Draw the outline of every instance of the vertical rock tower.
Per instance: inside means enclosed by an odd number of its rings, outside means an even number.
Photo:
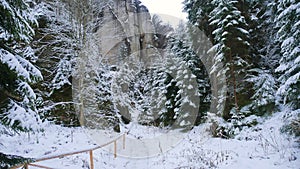
[[[154,31],[155,31],[154,27],[151,21],[151,17],[147,8],[138,0],[113,0],[112,3],[108,3],[103,9],[103,18],[101,24],[96,32],[96,36],[98,36],[101,41],[99,45],[101,52],[102,56],[106,58],[109,63],[114,64],[118,63],[122,58],[131,55],[131,57],[135,57],[135,59],[140,61],[144,61],[148,60],[149,52],[154,49],[153,44]]]

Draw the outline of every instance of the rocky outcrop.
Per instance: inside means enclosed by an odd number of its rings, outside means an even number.
[[[101,39],[101,42],[99,42],[99,46],[101,50],[101,54],[112,64],[118,63],[121,59],[120,57],[126,57],[130,55],[137,60],[146,61],[149,55],[150,56],[149,52],[153,52],[153,45],[154,29],[148,9],[144,6],[137,0],[114,0],[112,4],[107,4],[103,9],[103,18],[100,26],[96,33],[97,39]]]
[[[95,86],[93,79],[89,76],[94,73],[87,67],[93,64],[94,68],[104,63],[113,66],[119,67],[119,65],[123,65],[129,59],[134,62],[127,62],[129,65],[143,62],[144,67],[147,62],[152,60],[151,57],[158,56],[157,50],[153,45],[155,30],[151,21],[151,17],[146,7],[142,5],[139,0],[111,0],[102,7],[100,13],[101,15],[94,18],[97,22],[92,29],[94,33],[92,39],[87,39],[85,47],[82,52],[82,61],[81,74],[78,78],[78,95],[81,100],[78,101],[82,103],[78,111],[81,112],[79,117],[80,123],[91,128],[114,128],[118,127],[118,117],[111,112],[116,110],[104,109],[106,107],[116,107],[119,113],[122,114],[122,120],[127,122],[131,118],[128,107],[125,106],[118,103],[112,103],[111,100],[98,104],[93,98],[97,97],[89,93],[93,93],[91,86]],[[122,92],[126,93],[130,90],[128,85],[122,85],[121,81],[119,84],[122,88]],[[85,74],[89,74],[88,78],[86,78]],[[86,68],[86,72],[82,72]],[[113,106],[112,104],[117,104]]]

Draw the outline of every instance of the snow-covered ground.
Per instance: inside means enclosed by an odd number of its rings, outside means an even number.
[[[300,169],[300,155],[299,142],[287,136],[280,133],[279,129],[282,124],[282,115],[279,113],[270,118],[266,119],[264,123],[243,131],[234,139],[228,139],[212,138],[207,131],[207,126],[204,125],[193,128],[191,132],[184,136],[182,140],[173,146],[173,148],[156,156],[140,158],[133,158],[125,154],[140,150],[132,148],[135,144],[133,141],[135,139],[134,135],[143,136],[142,132],[148,137],[152,135],[148,132],[159,132],[156,130],[147,129],[147,134],[143,128],[139,134],[137,128],[131,136],[129,132],[126,142],[126,148],[122,150],[122,141],[117,142],[118,157],[114,159],[114,155],[111,152],[113,145],[94,151],[94,165],[96,169],[109,169],[113,168],[120,169],[124,168],[141,169],[145,168],[158,169],[193,168],[197,169],[204,168],[239,169],[256,169],[260,168],[269,169],[284,169],[289,168],[296,169]],[[83,128],[68,128],[51,125],[47,125],[44,132],[33,134],[24,134],[13,136],[0,135],[0,152],[32,158],[40,158],[96,147],[99,142],[91,137]],[[62,169],[74,169],[89,168],[89,154],[83,153],[62,158],[35,163],[45,166]],[[119,134],[114,134],[106,140],[112,139]],[[157,148],[153,143],[153,149]],[[30,165],[30,169],[36,168]],[[138,140],[144,138],[135,138]]]

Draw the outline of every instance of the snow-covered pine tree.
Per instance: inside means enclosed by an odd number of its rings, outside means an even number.
[[[36,30],[36,35],[32,44],[34,51],[38,56],[37,64],[41,69],[42,73],[45,77],[43,82],[38,87],[40,104],[39,106],[39,110],[45,117],[58,123],[62,123],[66,125],[78,125],[77,117],[75,116],[74,103],[72,99],[72,73],[77,62],[76,60],[80,52],[83,48],[87,36],[95,31],[101,24],[102,19],[101,14],[103,5],[111,1],[101,1],[97,0],[91,1],[86,0],[82,1],[77,0],[65,1],[56,0],[54,1],[42,0],[36,7],[35,11],[40,11],[40,15],[38,18],[39,26]]]
[[[275,70],[279,73],[279,78],[280,86],[277,92],[283,104],[288,106],[295,110],[300,109],[300,9],[300,2],[292,0],[280,0],[278,4],[278,15],[276,19],[276,22],[280,28],[277,34],[277,38],[281,41],[281,54],[282,56],[279,62],[281,64]]]
[[[188,13],[188,19],[190,24],[197,26],[202,32],[203,30],[206,35],[206,36],[210,38],[211,41],[213,41],[212,33],[213,29],[213,26],[209,24],[210,15],[209,17],[209,15],[214,8],[214,6],[211,2],[211,0],[184,0],[183,5],[184,3],[184,11]]]
[[[249,107],[251,112],[257,115],[264,115],[276,111],[276,93],[278,84],[277,79],[275,75],[275,69],[278,65],[278,61],[280,56],[280,49],[279,42],[276,38],[276,33],[278,29],[274,20],[276,15],[277,9],[276,11],[277,6],[275,2],[270,0],[262,0],[260,1],[249,1],[248,8],[250,16],[248,19],[250,23],[250,41],[251,45],[250,50],[253,57],[257,62],[253,63],[255,68],[251,70],[252,74],[250,75],[248,80],[253,84],[253,89],[254,93],[252,97],[252,102]]]
[[[174,128],[179,128],[183,130],[189,130],[194,124],[196,120],[197,116],[199,116],[200,98],[199,99],[200,92],[196,88],[200,86],[197,82],[197,76],[194,75],[190,69],[188,63],[182,58],[174,56],[171,56],[167,61],[166,73],[170,76],[171,80],[167,85],[172,85],[170,89],[175,89],[174,91],[170,92],[172,97],[171,98],[174,103],[170,105],[173,106],[171,110],[175,111],[174,112],[174,116],[169,116],[173,118],[171,122],[175,124],[170,125]],[[169,99],[167,98],[167,104]],[[200,116],[204,114],[200,114]],[[167,90],[169,93],[168,89]]]
[[[80,56],[77,60],[76,68],[73,73],[73,99],[75,102],[76,107],[76,111],[79,112],[79,118],[80,124],[91,129],[103,129],[110,130],[114,129],[119,132],[119,121],[117,111],[115,111],[112,90],[113,70],[109,64],[105,63],[105,58],[100,54],[99,47],[96,45],[101,41],[90,36],[88,41],[86,41],[84,49],[81,51]]]
[[[280,57],[280,46],[276,38],[276,34],[279,28],[276,24],[275,19],[277,11],[277,6],[276,1],[272,0],[267,0],[253,1],[249,0],[247,9],[248,17],[245,19],[249,22],[250,44],[251,42],[250,50],[253,56],[252,58],[258,61],[253,63],[255,67],[269,70],[273,73],[278,65],[278,60]]]
[[[170,39],[170,49],[174,54],[177,57],[181,58],[188,66],[190,70],[196,77],[198,85],[198,89],[197,89],[200,99],[199,107],[198,118],[196,122],[198,125],[200,121],[204,119],[206,112],[209,111],[209,107],[211,102],[210,99],[210,86],[209,77],[205,67],[200,58],[193,49],[191,43],[192,45],[191,37],[190,39],[189,31],[185,23],[181,22],[178,26],[173,34],[171,35],[172,39]]]
[[[117,109],[122,116],[122,119],[125,124],[129,122],[138,123],[142,125],[151,125],[156,126],[160,125],[160,121],[157,119],[159,115],[165,112],[165,100],[164,81],[165,83],[164,73],[161,66],[156,65],[152,65],[151,68],[147,68],[143,63],[139,62],[129,64],[124,64],[114,75],[114,80],[112,84],[113,92],[113,99]]]
[[[258,69],[254,69],[250,70],[253,71],[255,75],[250,75],[248,79],[247,80],[252,83],[253,83],[254,94],[251,99],[253,100],[249,107],[253,114],[261,116],[267,113],[271,113],[275,111],[276,109],[275,110],[276,104],[275,106],[276,98],[276,91],[277,81],[274,76],[274,75],[270,70],[266,70],[263,68],[256,68]]]
[[[165,77],[165,73],[159,67],[151,68],[146,68],[137,74],[130,86],[130,91],[132,91],[132,97],[136,99],[135,106],[139,109],[140,113],[138,119],[138,123],[143,125],[162,126],[159,120],[159,115],[166,113],[165,104],[166,99],[165,92],[165,87],[164,83]]]
[[[109,63],[111,58],[107,58],[106,53],[104,53],[102,48],[95,45],[100,43],[102,37],[98,37],[98,39],[94,39],[96,32],[104,25],[112,21],[103,14],[105,10],[104,7],[108,7],[113,17],[119,23],[118,17],[114,12],[114,5],[118,5],[118,1],[110,0],[95,0],[91,1],[87,0],[82,1],[80,0],[75,0],[67,3],[70,7],[71,10],[74,15],[74,19],[76,24],[75,28],[77,43],[82,51],[80,51],[79,61],[75,62],[86,62],[84,63],[80,63],[82,66],[79,71],[83,71],[83,80],[79,79],[75,80],[80,83],[79,97],[84,100],[80,100],[79,118],[82,124],[90,125],[92,127],[100,129],[114,129],[115,131],[119,131],[119,117],[121,117],[112,95],[113,79],[117,73],[117,66]],[[109,46],[117,49],[115,54],[121,59],[128,55],[128,47],[125,41],[115,46]],[[123,30],[113,35],[113,37],[122,36]],[[89,119],[83,119],[87,115]],[[93,99],[95,95],[97,99]],[[88,112],[84,112],[87,108]],[[89,85],[94,83],[94,86]],[[115,31],[120,31],[116,29]],[[82,102],[86,101],[86,103]]]
[[[72,16],[73,15],[66,4],[60,1],[56,0],[54,1],[43,1],[35,6],[35,10],[40,12],[40,14],[37,19],[39,26],[36,30],[36,34],[32,43],[31,46],[38,57],[36,65],[40,68],[44,78],[43,82],[36,87],[38,92],[39,100],[39,113],[49,120],[54,121],[59,124],[72,125],[76,125],[76,118],[74,112],[72,97],[72,72],[74,68],[75,58],[78,56],[79,46],[75,31],[74,25],[76,25],[76,23]]]
[[[247,71],[251,66],[249,54],[249,47],[250,45],[248,41],[249,37],[249,33],[247,29],[248,24],[246,23],[245,18],[242,13],[237,7],[238,1],[232,0],[224,1],[226,0],[215,0],[211,2],[215,7],[210,14],[210,20],[209,18],[210,25],[216,27],[212,33],[214,37],[214,45],[211,50],[213,50],[217,53],[214,59],[214,64],[210,73],[221,70],[222,65],[224,72],[218,72],[219,75],[223,73],[226,74],[226,80],[227,94],[218,99],[226,99],[225,109],[222,115],[224,119],[228,119],[233,118],[239,119],[244,116],[241,112],[241,108],[249,103],[249,96],[251,96],[251,90],[249,90],[249,84],[245,83],[245,79]]]
[[[167,127],[173,125],[173,124],[176,119],[175,117],[174,119],[176,112],[178,116],[180,103],[179,101],[180,99],[180,94],[178,94],[179,90],[178,86],[176,86],[176,81],[174,80],[174,76],[173,76],[169,73],[172,73],[172,69],[170,72],[163,72],[166,73],[164,81],[165,88],[166,90],[165,94],[166,100],[165,105],[165,109],[164,113],[163,111],[158,114],[158,118],[157,121],[159,121],[160,125],[160,126],[164,126]]]
[[[167,112],[166,101],[167,103],[167,87],[165,81],[166,83],[167,76],[166,72],[163,70],[164,66],[163,67],[164,64],[160,65],[162,66],[157,66],[157,68],[153,69],[150,70],[151,78],[150,85],[145,86],[149,94],[148,95],[151,101],[147,104],[151,106],[150,111],[149,111],[154,119],[154,125],[162,127],[166,126],[164,122],[165,121],[161,121],[160,116],[166,114]]]
[[[0,132],[7,132],[9,128],[16,130],[26,131],[39,129],[41,121],[37,113],[36,104],[36,95],[32,88],[33,84],[42,79],[42,75],[32,62],[35,58],[32,54],[30,48],[23,47],[30,42],[34,33],[33,28],[30,26],[36,22],[35,17],[38,14],[30,8],[28,3],[24,0],[2,0],[0,3],[0,72],[0,93],[1,91],[0,100]]]
[[[97,109],[98,109],[97,113],[102,120],[106,123],[106,128],[110,128],[115,127],[113,128],[118,129],[119,122],[118,115],[114,107],[111,88],[113,71],[112,67],[102,62],[100,62],[98,66],[96,76],[94,80],[95,80],[97,89],[96,92],[96,101]]]

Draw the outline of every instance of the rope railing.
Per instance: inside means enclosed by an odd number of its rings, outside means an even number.
[[[33,164],[39,162],[53,159],[60,158],[77,154],[85,153],[89,153],[90,161],[90,169],[94,169],[93,151],[104,147],[109,145],[113,143],[114,145],[114,158],[118,157],[117,156],[117,141],[122,138],[122,145],[123,149],[125,149],[126,133],[124,133],[113,140],[101,145],[97,146],[93,148],[83,150],[57,155],[36,159],[32,162],[26,162],[28,163],[18,165],[11,168],[12,169],[17,169],[21,167],[27,169],[29,169],[29,166],[32,166],[47,169],[55,169],[53,168],[44,166],[36,164]]]

